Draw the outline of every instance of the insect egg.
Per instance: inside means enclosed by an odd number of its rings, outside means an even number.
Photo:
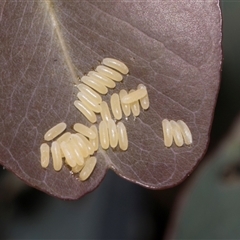
[[[43,168],[47,168],[49,164],[50,153],[50,149],[47,143],[43,143],[42,145],[41,143],[40,149],[41,161],[41,165]]]
[[[172,127],[173,131],[173,138],[177,146],[180,147],[183,145],[183,137],[181,132],[181,128],[179,126],[175,121],[171,120],[170,123]]]
[[[90,128],[94,133],[95,131],[96,137],[93,139],[89,139],[89,140],[92,145],[94,149],[94,151],[97,151],[98,149],[99,144],[98,131],[96,126],[94,125],[93,124]]]
[[[58,138],[57,139],[56,141],[59,143],[60,146],[61,142],[66,141],[68,141],[71,135],[71,133],[69,132],[67,132],[65,133]]]
[[[119,122],[117,123],[117,127],[119,142],[119,146],[123,151],[127,150],[128,146],[128,138],[126,129],[125,125],[121,122]]]
[[[79,173],[82,169],[84,166],[85,165],[77,165],[70,170],[74,173]]]
[[[139,116],[140,112],[140,108],[139,101],[137,100],[135,101],[130,103],[130,107],[134,117]],[[135,90],[130,90],[129,94],[136,92]]]
[[[141,88],[135,91],[133,90],[130,91],[128,95],[125,96],[121,99],[122,103],[129,104],[135,102],[144,97],[147,95],[147,91],[146,88]]]
[[[162,125],[164,140],[164,144],[166,147],[170,147],[172,145],[173,139],[173,131],[172,127],[170,123],[167,119],[165,119],[162,121]]]
[[[55,171],[60,171],[61,169],[63,164],[61,154],[60,147],[57,141],[53,141],[51,147],[51,151],[53,162],[53,167]]]
[[[186,123],[181,120],[178,120],[177,123],[179,126],[181,130],[182,134],[182,135],[184,139],[185,144],[190,145],[192,144],[192,135],[190,130],[186,124]]]
[[[123,112],[126,117],[130,116],[131,113],[130,104],[126,104],[122,103],[122,98],[128,94],[126,90],[122,89],[119,93],[120,100],[122,109]]]
[[[115,69],[123,74],[127,74],[129,71],[128,67],[122,62],[118,60],[111,58],[105,58],[104,60],[103,58],[102,64],[111,68]]]
[[[86,107],[90,109],[94,112],[98,113],[102,110],[101,109],[100,105],[96,102],[91,97],[86,95],[85,93],[81,92],[80,91],[77,95],[77,96],[79,99],[79,100],[83,102]]]
[[[110,112],[108,105],[104,100],[100,105],[102,110],[101,109],[100,115],[101,113],[102,120],[107,121],[112,118]]]
[[[91,157],[87,159],[84,166],[79,175],[80,180],[83,181],[87,180],[92,173],[96,165],[97,159],[96,161],[96,157]]]
[[[114,148],[117,146],[118,142],[118,135],[117,128],[115,123],[111,118],[108,122],[108,126],[109,136],[110,145],[113,149]]]
[[[96,91],[84,84],[81,83],[77,85],[77,88],[87,96],[91,96],[95,101],[96,103],[100,103],[102,102],[102,98]]]
[[[70,139],[69,143],[69,147],[71,151],[75,156],[75,160],[77,165],[82,166],[84,165],[84,159],[81,151],[76,142],[71,139]]]
[[[76,165],[76,157],[75,157],[73,152],[69,144],[69,140],[68,142],[63,141],[60,145],[61,147],[61,149],[63,153],[66,160],[66,163],[71,167],[75,167]]]
[[[83,76],[81,79],[81,81],[98,92],[102,94],[106,94],[108,91],[107,87],[102,84],[98,81],[96,81],[88,76]]]
[[[110,78],[115,81],[122,81],[123,78],[121,74],[118,72],[110,68],[106,67],[102,65],[99,65],[96,69],[96,71]]]
[[[144,97],[139,99],[140,101],[141,106],[144,110],[148,109],[150,104],[149,101],[148,92],[145,97],[144,95]],[[138,89],[146,89],[146,86],[142,85],[144,84],[139,84],[137,88]]]
[[[96,135],[94,131],[93,131],[88,127],[80,123],[75,123],[73,127],[73,128],[76,132],[80,133],[85,136],[91,139],[97,138],[96,137]]]
[[[61,135],[61,136],[56,139],[56,140],[59,144],[60,146],[61,142],[66,141],[66,143],[69,139],[71,135],[71,133],[69,132],[67,132]],[[62,158],[64,158],[64,155],[60,147],[61,153]]]
[[[95,113],[90,109],[85,106],[81,101],[76,100],[75,102],[74,100],[74,105],[88,120],[92,123],[96,122],[97,120]]]
[[[86,145],[80,136],[76,134],[72,134],[71,137],[72,140],[75,141],[75,142],[78,146],[84,158],[88,157],[90,154]]]
[[[107,123],[105,121],[101,121],[99,125],[99,133],[100,143],[103,149],[108,149],[109,147],[109,136],[108,132]]]
[[[77,133],[77,134],[82,140],[87,148],[90,155],[92,155],[94,153],[94,149],[92,145],[88,139],[84,136],[81,134]]]
[[[45,141],[49,141],[52,140],[59,135],[65,130],[67,125],[65,124],[67,123],[61,122],[50,129],[45,133],[44,138]]]
[[[122,111],[121,109],[119,95],[116,93],[112,94],[111,97],[110,101],[112,112],[115,118],[115,119],[120,120],[122,117]]]
[[[104,85],[109,88],[115,88],[116,84],[113,80],[105,76],[100,73],[94,71],[90,71],[88,74],[88,76],[99,81]]]

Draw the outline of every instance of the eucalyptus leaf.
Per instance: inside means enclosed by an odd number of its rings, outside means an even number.
[[[0,163],[30,185],[47,193],[63,199],[77,199],[98,186],[108,169],[112,169],[119,175],[128,180],[152,189],[161,189],[173,186],[181,182],[191,173],[206,151],[211,123],[219,87],[222,56],[221,43],[221,14],[218,0],[202,2],[184,1],[171,2],[161,1],[79,1],[59,1],[6,0],[0,2],[0,62],[1,66],[0,121]],[[78,91],[75,86],[79,77],[96,68],[104,57],[111,57],[123,61],[130,69],[129,75],[103,98],[108,102],[112,93],[136,88],[140,82],[147,86],[151,107],[146,111],[142,111],[135,120],[132,116],[123,120],[128,132],[129,147],[126,153],[118,149],[100,150],[96,155],[98,160],[96,168],[88,181],[82,183],[65,167],[59,172],[54,171],[52,165],[45,169],[41,168],[39,147],[43,140],[44,133],[51,127],[60,122],[66,122],[70,132],[74,123],[79,122],[90,126],[89,122],[80,114],[73,104]],[[179,148],[174,145],[170,149],[164,146],[161,122],[164,118],[185,121],[193,133],[193,145]]]

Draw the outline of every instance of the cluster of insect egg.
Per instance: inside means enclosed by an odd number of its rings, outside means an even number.
[[[171,147],[174,139],[176,145],[179,147],[183,146],[184,142],[187,145],[191,145],[192,143],[192,135],[190,130],[187,125],[184,121],[180,120],[177,121],[164,119],[162,122],[163,133],[164,137],[164,145],[167,147]]]
[[[94,152],[98,150],[100,140],[101,147],[106,150],[110,147],[114,148],[119,144],[120,149],[125,151],[128,147],[128,140],[126,128],[122,122],[114,122],[122,119],[122,111],[127,118],[132,112],[134,117],[140,115],[140,105],[145,110],[149,108],[149,100],[146,86],[139,84],[136,90],[127,91],[123,89],[118,93],[111,94],[110,101],[111,108],[115,121],[112,119],[107,102],[102,100],[101,94],[106,94],[109,88],[115,88],[116,82],[120,82],[123,78],[122,74],[127,74],[129,70],[125,64],[115,59],[105,58],[97,68],[81,78],[81,83],[77,86],[80,91],[77,95],[78,99],[74,103],[75,107],[93,124],[97,121],[96,113],[100,113],[102,120],[99,125],[99,140],[97,127],[93,125],[89,128],[80,123],[76,123],[73,128],[77,133],[72,134],[69,132],[63,134],[57,140],[53,140],[62,133],[66,128],[66,123],[61,123],[56,125],[47,132],[44,137],[45,141],[52,141],[51,150],[53,162],[53,166],[56,171],[60,171],[63,165],[64,159],[66,164],[70,166],[72,173],[79,173],[79,177],[81,181],[85,181],[90,176],[94,169],[96,164],[96,157],[93,156]],[[181,147],[184,143],[189,146],[192,142],[192,136],[188,127],[184,122],[180,120],[176,122],[172,120],[163,119],[162,123],[164,139],[164,143],[166,147],[170,147],[174,140],[177,146]],[[40,148],[41,154],[41,164],[44,169],[49,165],[50,152],[50,148],[47,143],[43,143]]]
[[[77,95],[79,100],[74,101],[75,106],[91,123],[95,123],[97,120],[96,114],[100,113],[104,121],[103,115],[109,114],[107,117],[111,118],[108,105],[104,100],[103,102],[100,94],[104,94],[104,95],[108,92],[108,88],[115,88],[117,82],[124,80],[122,74],[127,74],[129,71],[127,66],[123,63],[115,59],[110,58],[106,58],[102,60],[102,65],[99,65],[94,71],[90,71],[87,75],[82,77],[81,80],[82,83],[78,84],[77,86],[80,91]],[[132,112],[134,116],[138,116],[140,113],[140,109],[139,100],[143,109],[146,110],[149,106],[149,100],[146,87],[142,84],[138,84],[137,90],[130,90],[129,94],[125,89],[121,90],[119,94],[115,93],[111,95],[110,103],[111,105],[111,109],[115,119],[118,120],[122,119],[122,110],[127,118]]]
[[[51,146],[51,151],[48,143],[43,143],[40,148],[41,156],[41,165],[43,168],[47,168],[49,164],[50,158],[50,151],[52,155],[53,165],[54,170],[59,171],[61,170],[64,162],[68,165],[73,173],[79,173],[79,177],[81,181],[85,181],[90,175],[94,168],[96,164],[96,159],[93,155],[98,148],[98,134],[97,129],[95,125],[93,125],[89,128],[82,124],[78,123],[74,124],[74,129],[76,132],[74,135],[69,132],[62,133],[66,128],[66,124],[62,122],[56,125],[47,131],[44,136],[44,141],[52,141]],[[59,137],[60,133],[62,135]]]
[[[59,137],[66,128],[66,124],[62,122],[49,129],[44,136],[44,141],[52,141],[51,147],[51,151],[53,162],[54,170],[59,171],[61,170],[65,159],[65,163],[70,167],[73,173],[79,173],[80,171],[79,178],[81,181],[85,181],[90,175],[94,169],[96,162],[96,157],[92,156],[94,152],[98,150],[99,144],[98,129],[94,124],[90,128],[80,123],[75,123],[73,127],[76,133],[72,134],[68,131]],[[119,142],[119,149],[126,150],[128,146],[128,141],[126,129],[123,123],[121,121],[116,125],[114,121],[111,118],[107,123],[103,120],[99,125],[99,129],[100,143],[103,149],[107,149],[110,146],[115,148]],[[40,148],[41,156],[41,164],[43,168],[47,168],[49,164],[50,158],[50,148],[47,143],[43,143]],[[57,136],[58,138],[54,140]]]
[[[80,91],[77,95],[78,99],[74,103],[75,107],[93,124],[97,121],[96,113],[100,113],[102,120],[99,125],[99,140],[97,127],[93,125],[89,128],[79,123],[74,124],[73,128],[77,133],[73,134],[67,132],[58,137],[66,128],[66,123],[60,123],[48,130],[44,136],[45,141],[52,141],[51,151],[53,162],[53,166],[56,171],[60,171],[63,165],[65,158],[65,162],[70,168],[73,173],[79,173],[80,180],[85,181],[90,175],[94,169],[96,164],[96,159],[93,155],[98,149],[99,141],[102,148],[106,150],[110,147],[114,148],[119,144],[120,149],[124,151],[128,149],[128,139],[125,125],[121,122],[116,122],[112,119],[107,102],[103,101],[100,94],[106,94],[109,88],[115,88],[117,82],[122,81],[123,77],[122,74],[127,74],[129,70],[125,64],[115,59],[105,58],[95,71],[90,71],[87,76],[81,78],[81,83],[77,86]],[[140,114],[140,103],[143,109],[149,108],[149,101],[146,87],[142,84],[138,84],[137,90],[130,90],[129,93],[125,90],[121,90],[119,94],[115,93],[111,95],[110,103],[112,112],[116,121],[122,119],[122,110],[127,118],[132,112],[135,117]],[[41,156],[41,164],[44,169],[49,165],[50,153],[50,148],[47,143],[43,143],[40,148]],[[54,140],[57,136],[58,140]]]

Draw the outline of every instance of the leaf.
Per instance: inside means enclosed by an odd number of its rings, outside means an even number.
[[[60,198],[67,199],[76,199],[97,187],[109,168],[113,169],[117,174],[131,181],[152,189],[163,189],[177,184],[189,175],[204,154],[207,146],[209,133],[219,85],[221,62],[221,17],[218,1],[197,2],[133,1],[11,1],[4,0],[0,5],[1,33],[1,81],[0,160],[1,164],[32,186]],[[141,82],[147,86],[151,104],[149,110],[142,112],[134,122],[133,117],[123,121],[127,128],[129,139],[129,149],[125,152],[109,150],[99,150],[97,154],[98,163],[90,179],[83,184],[70,174],[65,166],[61,172],[55,172],[51,166],[45,170],[40,167],[39,147],[43,140],[44,133],[51,127],[60,122],[65,121],[70,131],[75,121],[90,125],[75,108],[73,102],[76,98],[77,89],[74,85],[76,79],[96,67],[104,57],[111,57],[124,61],[130,69],[130,74],[106,96],[107,101],[112,93],[124,88],[129,90],[136,87]],[[193,133],[193,146],[178,148],[174,145],[171,149],[164,148],[161,121],[165,118],[177,120],[182,119],[187,123]]]

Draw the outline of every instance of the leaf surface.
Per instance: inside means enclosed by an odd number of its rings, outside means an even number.
[[[162,189],[176,185],[189,175],[204,154],[207,146],[212,118],[220,81],[221,55],[221,15],[218,1],[195,2],[181,1],[176,2],[154,1],[57,1],[5,1],[0,2],[1,75],[0,82],[1,86],[0,101],[1,110],[0,117],[0,163],[30,185],[57,197],[65,199],[76,199],[97,187],[109,167],[124,178],[149,188]],[[43,135],[49,128],[62,121],[66,122],[70,131],[73,124],[77,122],[90,125],[86,120],[75,108],[73,104],[78,90],[75,86],[77,79],[96,67],[104,57],[112,57],[123,61],[130,68],[130,74],[103,98],[108,101],[111,94],[124,88],[128,90],[136,88],[139,83],[146,84],[149,93],[150,108],[134,120],[132,116],[122,120],[128,129],[129,149],[125,152],[110,149],[106,151],[100,149],[97,154],[98,163],[94,172],[88,181],[82,183],[69,173],[69,169],[65,166],[61,172],[54,172],[52,165],[45,170],[41,168],[39,147],[43,140]],[[161,121],[165,118],[176,120],[185,120],[193,134],[193,146],[179,148],[174,145],[169,149],[164,147]]]

